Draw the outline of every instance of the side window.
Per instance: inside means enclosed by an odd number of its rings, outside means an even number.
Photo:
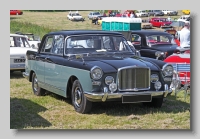
[[[53,45],[53,36],[50,36],[46,38],[46,40],[45,44],[42,49],[41,52],[43,52],[50,53],[51,51],[51,49]]]
[[[141,37],[140,36],[136,34],[132,34],[132,38],[131,41],[133,45],[141,45]]]
[[[103,45],[105,49],[110,49],[111,48],[110,44],[111,42],[110,37],[104,36],[103,39]]]
[[[64,36],[60,35],[55,35],[54,38],[54,45],[52,51],[52,53],[62,55],[63,53],[64,40]]]

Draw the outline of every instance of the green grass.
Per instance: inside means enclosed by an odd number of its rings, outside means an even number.
[[[141,104],[124,104],[111,102],[107,103],[94,103],[92,110],[89,114],[80,114],[76,112],[71,104],[71,100],[49,93],[45,96],[38,97],[33,94],[30,81],[29,83],[22,75],[21,72],[15,72],[10,74],[10,128],[13,129],[186,129],[190,129],[190,95],[188,95],[185,102],[183,93],[178,94],[177,98],[175,98],[174,93],[166,98],[163,104],[162,108],[158,109],[145,107]],[[54,30],[67,29],[102,29],[97,25],[93,25],[88,19],[84,22],[72,22],[66,19],[66,12],[32,12],[24,11],[24,15],[20,16],[11,16],[10,25],[10,32],[13,33],[18,31],[25,32],[31,32],[43,36],[44,34]],[[81,14],[86,17],[89,11],[81,11]]]

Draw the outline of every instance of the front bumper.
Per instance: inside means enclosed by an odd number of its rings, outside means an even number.
[[[108,101],[114,99],[119,99],[124,97],[122,96],[134,96],[138,97],[136,96],[146,95],[150,95],[151,97],[162,96],[166,97],[171,91],[172,90],[168,88],[168,85],[165,85],[165,90],[163,91],[151,91],[135,92],[121,92],[111,93],[107,91],[109,90],[105,89],[104,88],[104,92],[101,93],[97,92],[99,93],[91,92],[93,93],[89,92],[84,92],[85,97],[90,100],[95,102],[96,101],[103,101],[101,102]],[[139,100],[138,100],[138,102],[143,102]],[[133,103],[137,103],[137,100],[136,102],[134,101]]]
[[[10,70],[24,70],[25,68],[25,63],[19,63],[15,64],[10,64]]]

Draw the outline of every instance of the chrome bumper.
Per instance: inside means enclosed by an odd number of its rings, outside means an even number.
[[[151,91],[135,92],[121,92],[111,93],[107,91],[109,90],[105,89],[104,88],[104,92],[100,93],[94,92],[90,93],[92,92],[84,92],[85,97],[89,99],[89,100],[96,101],[101,101],[103,102],[110,99],[115,99],[122,98],[124,96],[130,96],[145,95],[151,95],[151,97],[156,96],[162,96],[162,94],[165,98],[171,91],[172,90],[168,88],[168,85],[165,85],[165,90],[163,91]]]
[[[10,70],[24,70],[25,68],[25,64],[24,63],[20,63],[18,64],[10,64]]]
[[[23,77],[25,77],[28,81],[29,79],[29,73],[25,72],[22,73]]]

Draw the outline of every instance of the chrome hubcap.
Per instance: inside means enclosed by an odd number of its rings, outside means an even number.
[[[80,107],[80,105],[82,101],[82,96],[81,89],[78,87],[77,87],[74,92],[74,102],[77,107]]]
[[[34,91],[37,92],[38,87],[38,83],[37,76],[35,76],[34,81]]]

